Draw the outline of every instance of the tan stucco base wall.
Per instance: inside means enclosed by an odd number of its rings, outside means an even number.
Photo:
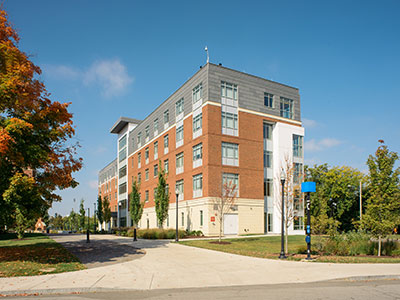
[[[179,229],[192,231],[197,230],[202,231],[204,235],[211,236],[217,236],[219,233],[219,224],[218,211],[214,209],[215,198],[206,197],[191,200],[179,201],[178,206],[178,223]],[[237,209],[227,212],[230,214],[238,214],[238,234],[260,234],[264,233],[264,199],[248,199],[240,198],[236,200]],[[154,206],[149,208],[145,208],[139,226],[141,228],[157,228],[157,220]],[[164,228],[176,228],[176,208],[175,203],[171,203],[169,209],[168,218],[163,225]]]

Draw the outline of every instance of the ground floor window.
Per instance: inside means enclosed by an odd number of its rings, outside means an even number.
[[[267,230],[268,232],[272,232],[273,230],[273,215],[272,213],[268,213],[267,216]]]
[[[181,216],[181,226],[184,226],[184,214],[182,211]]]
[[[294,221],[294,230],[304,230],[304,217],[302,216],[295,216]]]
[[[203,226],[203,212],[204,211],[200,210],[200,226]]]
[[[126,227],[126,217],[120,217],[120,227]]]

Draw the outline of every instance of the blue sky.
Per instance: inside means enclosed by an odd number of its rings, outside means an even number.
[[[54,100],[72,103],[70,107],[76,127],[75,139],[81,143],[80,155],[84,158],[84,167],[75,175],[80,184],[78,188],[61,191],[63,202],[54,204],[50,213],[68,214],[72,207],[76,210],[81,197],[91,209],[96,200],[98,171],[116,156],[115,137],[108,131],[120,116],[143,119],[190,77],[206,62],[204,47],[208,45],[211,62],[300,88],[303,121],[306,129],[305,162],[311,164],[347,165],[366,171],[366,160],[378,147],[377,139],[383,139],[391,150],[400,152],[400,128],[399,124],[400,98],[400,32],[400,1],[103,1],[95,0],[46,1],[12,0],[3,4],[21,38],[20,48],[31,55],[32,60],[44,70],[41,76]]]

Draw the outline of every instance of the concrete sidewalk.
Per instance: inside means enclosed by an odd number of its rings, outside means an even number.
[[[396,264],[339,264],[285,261],[262,259],[231,254],[170,243],[154,241],[141,240],[135,243],[135,247],[143,249],[147,252],[143,257],[130,261],[102,267],[67,273],[29,277],[0,278],[0,294],[44,293],[53,292],[90,291],[112,289],[135,289],[139,290],[202,287],[231,286],[288,283],[303,283],[357,276],[359,277],[388,275],[400,277],[400,266]],[[119,238],[122,243],[133,243],[131,238]]]

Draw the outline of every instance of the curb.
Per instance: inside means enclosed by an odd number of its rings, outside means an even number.
[[[95,287],[91,288],[62,288],[56,289],[22,290],[16,290],[4,291],[0,292],[0,297],[15,296],[26,296],[39,295],[62,294],[73,294],[103,292],[128,291],[145,291],[141,289],[127,289],[115,288],[117,289],[109,288]],[[340,278],[328,280],[318,281],[314,281],[319,283],[324,282],[346,281],[355,282],[372,281],[381,280],[400,280],[400,275],[373,275],[369,276],[357,276]],[[225,286],[212,286],[210,288],[227,287]],[[311,282],[296,282],[300,284],[303,283],[313,283]],[[149,291],[151,289],[144,289]],[[204,288],[208,288],[210,287],[201,287]],[[167,290],[173,290],[172,288]]]

